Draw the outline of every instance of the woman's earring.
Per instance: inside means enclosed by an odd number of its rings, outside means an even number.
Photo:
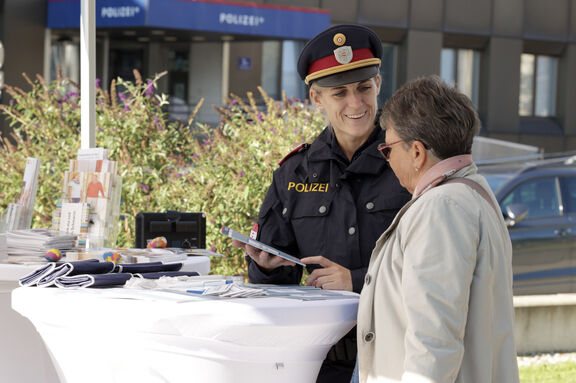
[[[419,168],[417,167],[415,167],[415,171],[418,172],[419,170]]]

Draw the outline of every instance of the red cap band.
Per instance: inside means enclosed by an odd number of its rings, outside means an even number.
[[[345,65],[338,62],[336,59],[334,54],[333,54],[317,60],[310,64],[308,72],[309,75],[319,71],[338,66]],[[353,50],[353,57],[350,63],[370,58],[374,58],[373,52],[368,48],[360,48],[362,49]]]

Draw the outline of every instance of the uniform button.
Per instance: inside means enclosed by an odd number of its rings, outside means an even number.
[[[349,235],[351,235],[355,234],[356,230],[355,227],[350,227],[348,230]]]
[[[370,274],[367,274],[365,277],[365,284],[368,285],[371,283],[371,278]]]
[[[313,173],[312,177],[313,175],[313,178],[317,178],[318,174],[317,173]]]
[[[337,183],[335,184],[336,188],[340,188],[340,183]]]
[[[374,208],[374,204],[373,202],[369,202],[366,204],[366,208],[369,210],[372,210]]]
[[[364,341],[367,343],[369,343],[373,341],[375,337],[375,334],[373,332],[369,332],[364,335]]]
[[[320,206],[318,210],[321,214],[325,213],[327,209],[326,206]]]
[[[286,215],[287,212],[287,208],[284,208],[282,212],[282,215]]]

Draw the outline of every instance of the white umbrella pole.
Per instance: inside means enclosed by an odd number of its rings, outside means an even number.
[[[95,137],[96,115],[95,109],[96,105],[95,72],[95,42],[96,38],[95,7],[95,0],[81,0],[80,33],[81,42],[80,40],[81,72],[80,76],[81,106],[81,148],[86,149],[95,147]]]

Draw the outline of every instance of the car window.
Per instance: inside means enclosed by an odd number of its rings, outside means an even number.
[[[507,182],[512,178],[512,175],[485,175],[485,179],[486,179],[492,191],[496,193],[500,188],[503,185]]]
[[[565,204],[565,208],[568,213],[576,213],[576,177],[567,177],[563,179],[565,184],[565,197],[566,199]]]
[[[547,178],[539,178],[530,180],[520,184],[505,197],[502,203],[503,210],[507,205],[514,204],[524,204],[528,209],[527,218],[548,217],[561,215],[558,198],[558,188],[556,178],[549,177]]]

